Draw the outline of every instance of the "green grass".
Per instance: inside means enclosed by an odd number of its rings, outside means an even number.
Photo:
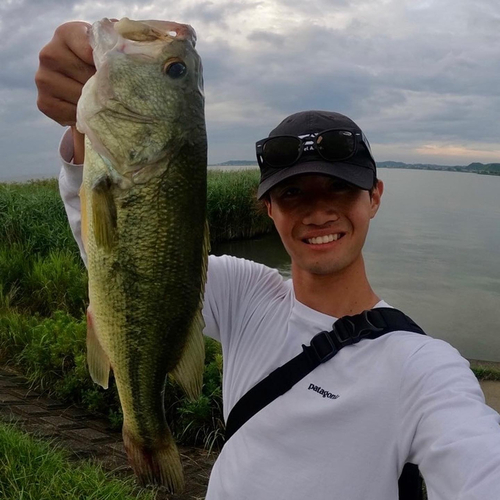
[[[500,370],[492,367],[482,366],[472,367],[472,370],[478,379],[479,380],[487,380],[500,381]]]
[[[145,491],[137,492],[134,486],[133,479],[127,480],[120,480],[107,473],[100,467],[89,462],[81,462],[76,465],[69,462],[67,453],[61,449],[55,449],[53,445],[37,439],[17,430],[11,425],[0,424],[0,499],[5,500],[130,500],[134,499],[151,500],[155,498],[153,492]]]
[[[54,179],[41,181],[33,181],[23,184],[0,184],[0,241],[3,247],[21,249],[25,258],[34,255],[46,256],[50,251],[58,249],[68,249],[78,256],[78,248],[72,237],[66,218],[63,204],[58,193],[57,181]]]

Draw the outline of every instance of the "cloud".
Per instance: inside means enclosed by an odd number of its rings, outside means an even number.
[[[415,148],[415,152],[427,156],[451,157],[456,158],[468,158],[477,161],[483,160],[487,161],[492,158],[500,158],[500,149],[485,150],[483,149],[476,149],[459,145],[452,145],[448,144],[444,145],[434,144],[425,144],[418,148]]]
[[[295,0],[188,0],[175,4],[156,1],[143,2],[114,0],[108,1],[10,0],[0,4],[0,33],[3,42],[0,48],[0,143],[4,165],[15,165],[29,135],[34,158],[53,158],[61,127],[55,126],[36,109],[36,91],[33,80],[38,63],[38,52],[49,41],[58,24],[74,19],[94,21],[104,17],[128,17],[138,19],[168,19],[192,24],[198,33],[198,49],[203,59],[207,108],[210,162],[225,161],[229,158],[253,159],[253,143],[264,136],[285,116],[299,110],[328,108],[347,114],[360,124],[372,143],[376,158],[418,162],[419,155],[440,162],[467,163],[473,159],[467,152],[493,161],[497,151],[500,95],[498,91],[500,40],[497,34],[500,16],[496,0],[415,0],[411,2],[396,0],[311,0],[307,2]],[[23,156],[24,169],[54,168],[28,158]],[[462,161],[452,155],[452,151],[463,152]]]

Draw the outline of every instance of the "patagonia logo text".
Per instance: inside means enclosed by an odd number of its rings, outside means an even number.
[[[339,398],[339,395],[333,394],[327,391],[322,388],[311,383],[308,388],[308,390],[312,390],[323,396],[323,398],[335,399]]]

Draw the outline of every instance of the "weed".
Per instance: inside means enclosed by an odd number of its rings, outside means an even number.
[[[144,490],[137,494],[132,478],[124,481],[114,478],[99,466],[88,462],[81,462],[77,465],[71,464],[68,459],[68,453],[55,447],[52,443],[43,442],[17,430],[11,425],[0,425],[0,497],[4,500],[96,500],[130,500],[134,499],[153,500],[155,494]]]

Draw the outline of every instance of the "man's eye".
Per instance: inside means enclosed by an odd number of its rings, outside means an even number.
[[[299,195],[300,193],[300,189],[295,187],[289,187],[282,191],[281,196],[285,198],[293,197]]]

